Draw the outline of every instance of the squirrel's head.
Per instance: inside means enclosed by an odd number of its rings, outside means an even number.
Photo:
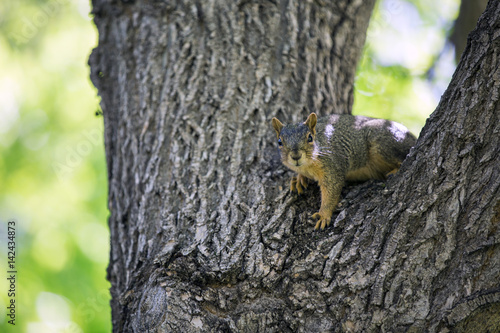
[[[284,125],[276,118],[272,118],[272,124],[277,134],[278,141],[278,145],[282,155],[282,161],[286,166],[294,168],[300,167],[309,163],[313,155],[315,145],[317,117],[315,113],[311,113],[305,122],[296,124]]]

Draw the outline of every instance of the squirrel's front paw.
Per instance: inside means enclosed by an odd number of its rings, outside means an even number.
[[[303,193],[305,188],[307,188],[308,182],[307,178],[300,174],[296,177],[292,177],[290,184],[290,190],[293,192],[297,191],[299,195]]]
[[[321,213],[321,211],[312,215],[313,220],[314,219],[318,219],[314,229],[316,230],[320,228],[323,230],[326,226],[330,224],[331,216],[324,213]]]

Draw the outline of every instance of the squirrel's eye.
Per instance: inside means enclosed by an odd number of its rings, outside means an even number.
[[[308,142],[313,142],[313,138],[311,134],[309,134],[308,138]]]
[[[278,145],[281,146],[283,145],[281,138],[279,138],[278,141]]]

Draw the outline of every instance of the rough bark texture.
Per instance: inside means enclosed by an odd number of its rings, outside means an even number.
[[[341,208],[334,215],[331,227],[323,232],[314,232],[309,216],[320,208],[319,188],[311,186],[302,198],[287,192],[290,173],[280,164],[270,120],[274,115],[287,122],[302,119],[312,110],[322,114],[351,112],[354,68],[361,50],[373,1],[222,1],[123,2],[94,0],[95,21],[99,31],[99,45],[91,55],[92,78],[102,97],[109,182],[111,254],[108,272],[111,283],[114,332],[405,332],[475,332],[471,327],[499,327],[500,282],[500,205],[499,184],[500,2],[491,1],[471,39],[451,84],[399,173],[384,184],[374,181],[346,188]]]

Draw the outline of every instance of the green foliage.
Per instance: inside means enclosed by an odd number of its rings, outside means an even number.
[[[65,0],[0,1],[0,17],[0,222],[1,262],[7,262],[7,221],[13,219],[16,223],[16,327],[7,324],[6,308],[10,299],[5,291],[9,288],[7,279],[0,279],[0,332],[111,332],[109,284],[104,277],[109,255],[109,233],[106,222],[108,212],[106,207],[107,185],[103,141],[103,120],[95,111],[99,110],[97,92],[90,82],[87,61],[91,48],[97,44],[97,33],[88,15],[90,9],[87,0],[72,2]],[[394,1],[378,6],[371,24],[364,55],[360,63],[356,81],[354,113],[393,119],[402,122],[417,134],[437,102],[429,91],[425,74],[441,49],[449,24],[441,24],[442,16],[429,8],[437,2],[428,0]],[[435,31],[438,36],[431,51],[425,49],[414,67],[398,63],[386,64],[380,53],[380,44],[377,40],[391,25],[390,15],[395,23],[401,13],[397,3],[414,4],[421,18],[423,28]]]
[[[7,262],[6,236],[8,219],[16,221],[16,327],[7,323],[6,308],[10,299],[5,291],[9,289],[8,280],[0,279],[0,332],[109,332],[111,328],[109,285],[104,276],[109,254],[109,233],[106,223],[108,212],[106,207],[107,183],[104,154],[102,117],[95,116],[99,101],[95,89],[90,82],[87,61],[91,48],[97,44],[97,33],[88,14],[90,10],[87,1],[45,0],[1,1],[0,12],[5,13],[0,22],[0,179],[1,261]]]
[[[425,83],[412,75],[407,68],[398,65],[390,66],[382,66],[373,61],[373,58],[369,56],[370,50],[367,49],[362,57],[358,71],[355,88],[355,103],[353,113],[377,118],[381,118],[395,120],[407,126],[417,137],[427,117],[433,110],[437,104],[435,100],[427,92]]]
[[[454,67],[451,52],[447,58],[443,50],[453,22],[458,14],[459,0],[446,0],[439,2],[428,0],[384,0],[378,2],[371,19],[364,51],[359,64],[355,85],[355,102],[352,113],[379,118],[385,118],[398,121],[407,126],[417,137],[427,118],[434,110],[444,89],[451,78]]]

